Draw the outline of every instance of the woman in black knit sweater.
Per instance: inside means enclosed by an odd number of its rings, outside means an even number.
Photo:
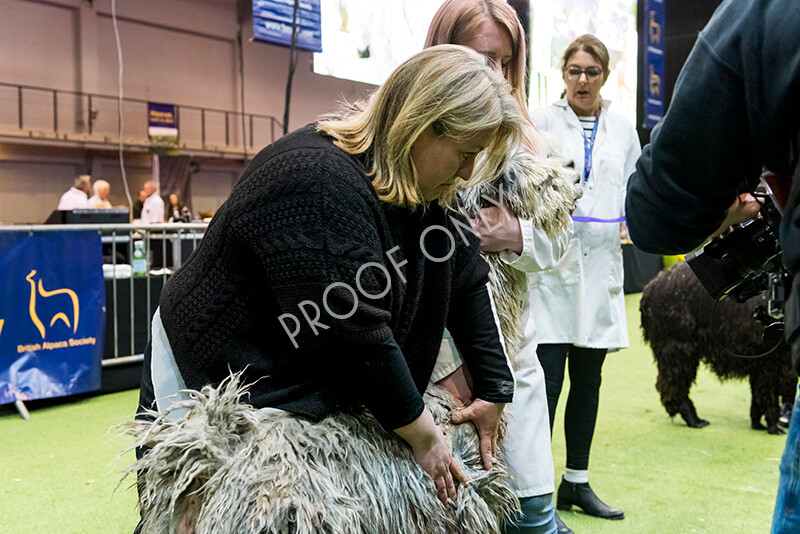
[[[140,405],[161,409],[181,398],[181,389],[220,383],[231,372],[242,372],[246,382],[253,382],[248,401],[258,408],[280,409],[319,420],[333,410],[364,404],[384,427],[395,432],[409,444],[417,460],[434,481],[440,499],[455,498],[454,480],[466,481],[443,436],[421,399],[433,369],[445,325],[450,329],[474,375],[476,402],[453,418],[473,420],[479,430],[487,470],[503,406],[512,399],[514,385],[486,286],[488,270],[465,218],[450,209],[459,186],[487,179],[504,165],[506,147],[519,141],[521,115],[503,77],[488,67],[483,56],[460,46],[431,47],[402,64],[370,99],[340,116],[309,125],[268,146],[254,159],[212,221],[198,250],[164,287],[146,354]],[[475,167],[475,155],[485,154]]]

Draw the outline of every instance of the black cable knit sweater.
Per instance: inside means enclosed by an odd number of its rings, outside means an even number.
[[[387,429],[411,423],[422,411],[421,393],[427,386],[446,324],[460,347],[474,377],[476,396],[492,402],[510,402],[514,383],[499,338],[485,287],[488,269],[471,234],[466,245],[451,217],[467,224],[463,218],[434,204],[414,212],[388,205],[378,199],[358,157],[348,155],[309,125],[265,148],[250,165],[209,226],[199,248],[165,286],[160,303],[162,321],[182,376],[190,389],[221,381],[232,371],[244,371],[246,380],[254,383],[248,401],[257,407],[271,406],[321,419],[333,409],[364,403]],[[427,259],[419,243],[424,229],[439,224],[425,235],[424,246],[429,257],[444,258],[453,246],[447,232],[455,238],[455,251],[448,260],[437,262]]]

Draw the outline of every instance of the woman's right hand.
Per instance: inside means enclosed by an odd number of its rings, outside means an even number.
[[[488,252],[500,252],[506,250],[521,254],[524,246],[519,219],[513,215],[508,207],[504,206],[493,206],[481,209],[479,215],[471,219],[471,223],[478,236],[481,251]]]
[[[393,430],[411,446],[414,457],[426,473],[433,479],[438,497],[443,504],[447,504],[448,499],[455,501],[456,497],[455,482],[467,484],[467,479],[459,465],[452,456],[451,449],[440,427],[435,424],[430,413],[426,408],[416,420],[408,425]]]

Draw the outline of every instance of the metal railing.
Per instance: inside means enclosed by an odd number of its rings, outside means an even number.
[[[68,141],[92,141],[107,144],[117,144],[119,140],[119,98],[114,96],[4,83],[0,82],[0,131],[5,134],[29,137],[45,137]],[[179,131],[179,142],[176,148],[214,152],[238,152],[259,150],[282,135],[282,123],[273,116],[175,104]],[[123,143],[127,145],[149,146],[148,129],[148,100],[124,97],[122,107],[123,125]]]
[[[104,277],[107,290],[106,299],[106,334],[111,334],[111,341],[105,340],[102,364],[105,367],[142,361],[144,347],[151,334],[151,318],[158,304],[158,296],[169,275],[185,261],[197,247],[208,223],[164,223],[160,224],[85,224],[0,226],[0,231],[28,232],[31,236],[38,232],[67,231],[98,231],[103,245]],[[136,276],[130,263],[134,256],[134,241],[143,240],[148,266],[145,276]],[[145,308],[141,307],[143,298]]]

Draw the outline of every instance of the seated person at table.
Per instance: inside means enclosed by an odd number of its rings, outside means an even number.
[[[94,209],[109,209],[113,206],[108,199],[110,192],[110,185],[106,180],[99,179],[94,182],[93,187],[94,195],[88,199],[88,207]]]

